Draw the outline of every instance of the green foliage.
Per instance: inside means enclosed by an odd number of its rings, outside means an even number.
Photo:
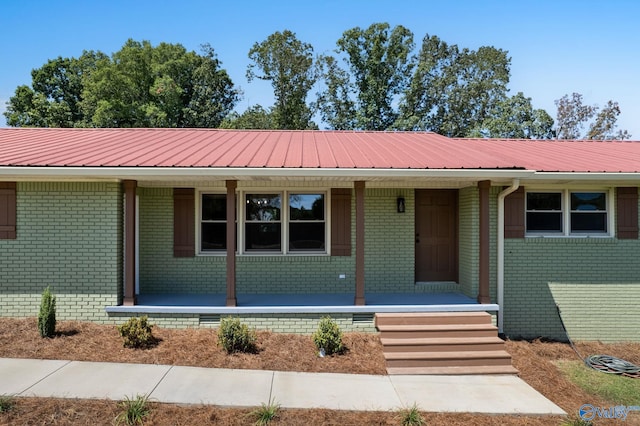
[[[255,331],[250,329],[246,324],[240,322],[238,318],[227,317],[222,319],[218,332],[218,345],[223,347],[228,354],[237,352],[252,353],[256,352],[257,348],[256,346],[257,338]]]
[[[400,104],[400,117],[393,127],[402,130],[422,130],[431,131],[451,137],[464,137],[491,115],[498,103],[506,98],[507,86],[510,76],[510,60],[506,51],[490,46],[482,46],[476,50],[450,45],[435,36],[426,35],[416,59],[417,63],[408,88]]]
[[[143,316],[139,318],[135,317],[131,318],[126,322],[117,327],[120,334],[123,339],[123,345],[127,348],[147,348],[153,346],[156,342],[156,340],[152,334],[152,329],[153,325],[149,325],[147,316]]]
[[[531,98],[525,97],[522,92],[518,92],[516,95],[506,98],[495,105],[489,116],[480,123],[465,136],[472,137],[505,138],[532,139],[553,139],[554,135],[553,126],[553,120],[544,109],[533,109],[531,102]]]
[[[148,41],[138,42],[129,39],[120,51],[116,52],[110,57],[100,52],[84,52],[80,58],[57,58],[32,72],[32,87],[20,86],[8,103],[5,115],[10,126],[67,127],[217,127],[233,109],[239,98],[239,94],[225,70],[222,69],[211,45],[202,45],[202,55],[186,50],[182,45],[163,43],[153,47]]]
[[[342,339],[343,337],[342,332],[336,322],[331,317],[324,317],[320,320],[318,330],[313,335],[313,339],[314,343],[319,350],[323,348],[327,355],[335,354],[339,354],[343,352],[345,348]]]
[[[400,410],[401,422],[402,426],[421,426],[426,424],[425,420],[421,414],[416,404],[415,403],[410,407]]]
[[[558,363],[558,367],[571,381],[590,394],[596,395],[617,405],[634,406],[640,406],[640,380],[630,378],[612,374],[606,374],[589,368],[581,362],[577,361],[567,361]]]
[[[55,334],[56,320],[56,300],[49,287],[46,287],[42,294],[40,308],[38,316],[38,329],[40,336],[44,338],[46,337],[50,338]]]
[[[390,128],[397,118],[397,111],[393,104],[406,87],[413,65],[409,55],[414,48],[413,33],[403,26],[390,27],[389,23],[374,23],[366,29],[358,27],[347,30],[337,42],[337,52],[343,55],[348,66],[346,70],[339,67],[335,58],[329,56],[322,59],[323,71],[323,78],[326,82],[326,89],[319,94],[318,106],[322,116],[333,128],[344,128],[348,125],[360,130],[385,130]]]
[[[270,400],[268,404],[262,403],[260,407],[251,412],[250,415],[256,419],[255,424],[259,426],[264,426],[268,424],[277,417],[278,412],[280,408],[280,404],[276,404],[275,401]]]
[[[0,413],[5,413],[11,410],[12,410],[15,405],[15,400],[12,396],[4,395],[0,395]]]
[[[277,129],[277,124],[276,126],[274,115],[271,109],[265,110],[261,105],[254,105],[245,110],[241,115],[234,111],[226,117],[220,125],[220,128],[227,129]]]
[[[119,406],[122,410],[117,416],[115,420],[117,425],[124,424],[129,426],[138,425],[142,425],[145,417],[147,417],[150,413],[150,408],[148,405],[148,395],[137,395],[133,398],[125,397],[125,400],[119,402]]]
[[[275,32],[262,42],[254,44],[248,55],[252,62],[248,67],[246,75],[249,82],[254,78],[270,81],[274,90],[275,104],[271,113],[275,129],[296,129],[300,130],[317,127],[311,120],[312,112],[306,102],[308,93],[317,80],[317,73],[313,57],[313,48],[311,44],[300,42],[294,33],[288,30],[281,32]],[[257,70],[261,70],[261,74],[257,74]]]

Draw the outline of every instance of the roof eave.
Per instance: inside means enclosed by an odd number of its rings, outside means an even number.
[[[113,179],[164,180],[199,179],[208,178],[212,179],[233,178],[243,179],[260,178],[337,178],[353,180],[382,179],[396,180],[401,179],[437,178],[488,180],[505,180],[517,178],[523,179],[533,176],[534,171],[518,169],[391,169],[369,168],[218,168],[175,168],[141,167],[36,167],[23,166],[19,167],[1,166],[0,171],[0,179],[30,180],[37,179],[49,180],[54,179]]]

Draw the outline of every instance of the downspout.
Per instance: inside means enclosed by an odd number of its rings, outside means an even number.
[[[497,241],[497,300],[499,307],[497,324],[499,333],[503,333],[504,299],[504,220],[505,222],[504,201],[507,196],[515,191],[520,187],[519,179],[513,179],[511,186],[503,190],[498,196],[498,221],[497,228],[498,228]]]

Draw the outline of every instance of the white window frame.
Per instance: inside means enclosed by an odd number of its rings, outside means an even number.
[[[243,188],[236,192],[236,233],[237,243],[236,254],[243,256],[290,256],[294,257],[307,256],[330,256],[331,238],[330,232],[331,228],[330,208],[331,204],[331,189],[324,187],[313,188],[307,187],[303,188],[273,189],[262,187],[258,188]],[[253,250],[247,251],[245,245],[246,194],[279,194],[281,198],[281,251],[263,251]],[[289,194],[324,194],[324,202],[325,250],[318,250],[290,251],[289,246]],[[227,250],[213,251],[203,251],[201,246],[202,232],[202,196],[206,194],[226,195],[226,191],[213,189],[209,190],[205,189],[197,191],[196,206],[196,233],[197,255],[202,256],[226,256]]]
[[[227,254],[227,250],[202,250],[202,225],[203,221],[202,214],[202,197],[205,195],[224,195],[226,200],[227,191],[217,190],[213,190],[203,190],[197,191],[196,204],[196,234],[197,254],[203,256],[224,256]],[[238,200],[236,196],[236,213],[238,210]],[[236,230],[237,228],[237,221],[236,219]]]
[[[610,238],[614,236],[615,229],[614,192],[613,188],[591,187],[575,187],[562,189],[545,187],[527,187],[525,197],[525,228],[527,237],[552,237],[575,238],[593,237]],[[606,193],[606,232],[592,231],[587,231],[571,232],[571,194],[577,192]],[[562,232],[552,231],[529,231],[527,225],[527,193],[561,193],[561,202],[562,224],[563,228]]]

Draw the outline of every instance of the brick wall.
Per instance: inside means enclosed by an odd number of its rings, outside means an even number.
[[[46,286],[50,286],[57,299],[57,318],[62,319],[73,319],[99,321],[106,319],[104,306],[117,304],[121,296],[122,270],[122,194],[118,183],[32,183],[20,182],[17,186],[17,240],[0,240],[0,316],[37,316],[42,292]]]
[[[225,256],[198,256],[191,258],[174,258],[172,250],[172,205],[172,188],[139,188],[140,206],[140,293],[224,293],[226,289],[226,269]],[[365,197],[366,229],[365,242],[366,274],[365,279],[366,291],[372,293],[415,291],[414,280],[414,201],[413,190],[401,189],[367,189]],[[237,292],[250,294],[263,293],[353,293],[355,288],[355,229],[352,225],[353,257],[312,256],[238,256],[237,261]],[[405,197],[406,213],[396,213],[396,201],[399,196]],[[355,197],[352,197],[352,221],[355,221]],[[345,274],[346,279],[339,279],[339,274]]]
[[[640,251],[640,240],[619,240],[611,238],[528,238],[524,239],[506,239],[505,244],[505,333],[527,337],[544,336],[559,339],[566,339],[556,311],[556,302],[562,309],[564,319],[568,326],[571,338],[589,340],[640,340],[638,332],[640,325],[638,306],[640,302],[640,263],[637,258]]]

